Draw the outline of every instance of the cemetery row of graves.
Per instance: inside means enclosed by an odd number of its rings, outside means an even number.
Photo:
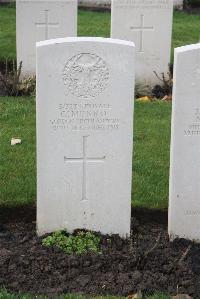
[[[0,27],[0,39],[6,34],[10,37],[2,44],[1,81],[0,87],[13,82],[10,60],[17,59],[18,66],[22,60],[20,72],[14,71],[14,79],[19,80],[28,75],[31,83],[36,73],[36,102],[34,94],[24,97],[10,97],[6,94],[0,98],[1,150],[0,167],[3,179],[0,183],[0,286],[11,292],[19,292],[56,298],[64,294],[77,293],[93,296],[101,295],[130,296],[134,298],[200,298],[199,223],[198,184],[197,180],[199,171],[198,142],[200,116],[199,99],[200,90],[199,81],[200,72],[199,15],[191,15],[181,12],[174,12],[172,49],[175,45],[188,45],[175,50],[175,56],[171,55],[171,60],[174,64],[173,78],[170,82],[174,85],[172,102],[143,97],[134,104],[134,91],[142,81],[152,87],[165,84],[164,80],[159,81],[158,74],[167,73],[170,59],[173,4],[171,0],[139,4],[117,0],[113,2],[110,22],[110,13],[81,11],[77,14],[77,1],[67,1],[46,3],[18,1],[16,9],[13,4],[0,8],[3,20],[9,19],[9,26]],[[77,17],[81,38],[64,36],[76,36]],[[12,296],[5,291],[1,291],[0,298]],[[110,37],[110,27],[112,39],[98,38],[94,36]],[[130,32],[136,44],[128,40]],[[171,295],[155,295],[156,291]],[[132,24],[133,14],[137,24]],[[17,42],[17,52],[15,52],[15,38]],[[7,52],[5,64],[3,52]],[[170,135],[171,129],[171,150],[170,154]],[[128,16],[125,23],[123,15]],[[168,197],[170,202],[168,215]]]

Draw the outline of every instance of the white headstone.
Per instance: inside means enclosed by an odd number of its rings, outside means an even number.
[[[183,7],[183,0],[174,0],[174,6],[177,7]]]
[[[78,3],[81,4],[92,5],[90,6],[95,5],[100,5],[98,6],[105,5],[109,5],[111,4],[111,0],[78,0]],[[173,0],[174,6],[179,6],[183,5],[183,0]]]
[[[112,0],[111,38],[118,38],[133,41],[136,46],[136,81],[146,84],[152,84],[157,82],[158,80],[154,73],[155,70],[159,76],[163,72],[168,73],[168,65],[170,61],[171,39],[172,30],[173,0],[153,0],[149,1],[137,0]]]
[[[131,199],[132,157],[134,82],[134,56],[135,48],[133,43],[124,41],[99,38],[66,38],[37,43],[37,169],[38,173],[37,216],[38,234],[42,234],[61,229],[71,232],[75,229],[83,228],[108,234],[117,233],[124,237],[130,234]]]
[[[174,88],[173,97],[172,128],[171,151],[170,190],[169,221],[169,234],[171,238],[180,237],[200,241],[200,185],[199,181],[200,177],[200,44],[177,48],[175,51]]]
[[[40,0],[16,0],[16,19],[17,41],[17,59],[18,65],[22,60],[23,66],[22,65],[23,75],[34,75],[36,71],[36,42],[49,39],[62,37],[73,36],[77,36],[77,0],[46,0],[48,1]]]

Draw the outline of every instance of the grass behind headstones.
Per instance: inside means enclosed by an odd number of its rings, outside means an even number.
[[[200,14],[190,14],[182,12],[175,12],[174,14],[173,29],[172,48],[179,47],[185,45],[196,43],[198,43],[200,39],[200,30],[199,32],[200,24]]]
[[[193,15],[182,12],[174,12],[173,35],[172,48],[193,43],[197,43],[200,37],[199,34],[200,14]],[[11,6],[0,6],[0,61],[4,60],[5,58],[14,59],[16,58],[16,51],[15,30],[16,26],[15,13],[15,8]],[[89,11],[79,10],[78,19],[78,36],[93,36],[110,37],[110,12],[101,13],[103,12],[93,12]],[[173,58],[173,51],[172,53],[172,60]]]
[[[132,198],[134,206],[150,208],[167,208],[168,204],[168,192],[169,170],[169,159],[170,137],[171,104],[164,102],[158,102],[154,103],[136,103],[135,116],[134,139],[134,149],[133,172],[133,194]]]
[[[16,42],[15,38],[16,34],[15,32],[16,28],[15,19],[16,21],[15,12],[15,8],[7,6],[0,6],[0,60],[10,59],[11,60],[16,58]]]

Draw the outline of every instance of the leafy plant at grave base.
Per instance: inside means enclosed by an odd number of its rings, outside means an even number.
[[[33,95],[35,94],[36,86],[36,79],[35,77],[31,77],[21,78],[22,65],[21,61],[18,68],[17,69],[16,64],[13,60],[13,65],[12,70],[9,70],[8,63],[7,59],[5,63],[6,64],[5,68],[5,72],[0,72],[0,92],[5,96],[26,96]]]
[[[171,63],[169,66],[169,70],[167,74],[162,73],[160,77],[154,70],[154,72],[156,76],[161,82],[160,86],[159,84],[158,84],[153,87],[152,92],[153,97],[160,99],[170,99],[172,98],[173,80],[173,66]]]
[[[91,232],[80,231],[75,235],[70,235],[63,231],[58,231],[51,234],[53,235],[48,236],[42,240],[42,245],[47,246],[56,246],[65,252],[65,253],[70,255],[70,254],[74,253],[78,255],[80,255],[88,252],[101,253],[100,250],[100,237]]]

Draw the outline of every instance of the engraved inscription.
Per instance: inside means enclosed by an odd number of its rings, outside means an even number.
[[[192,124],[188,125],[188,128],[184,130],[184,136],[200,136],[200,108],[196,108],[194,113],[193,122]]]
[[[45,32],[45,39],[48,39],[49,37],[49,28],[55,27],[54,28],[58,27],[59,23],[60,22],[50,22],[49,19],[49,10],[46,10],[44,11],[45,15],[45,21],[43,22],[36,22],[35,25],[40,28],[44,28]]]
[[[109,70],[107,65],[105,61],[100,57],[95,54],[87,53],[81,53],[76,55],[69,59],[64,68],[63,75],[63,79],[66,86],[67,90],[71,92],[71,93],[79,98],[85,99],[89,99],[97,96],[103,91],[104,91],[108,84],[109,80]]]
[[[186,216],[200,216],[200,210],[187,210],[185,213]]]
[[[60,130],[79,131],[103,131],[118,130],[120,126],[120,120],[117,116],[113,115],[113,113],[111,105],[103,103],[98,104],[84,103],[86,104],[78,103],[80,104],[74,103],[64,103],[58,105],[58,111],[59,115],[55,118],[50,120],[50,123],[54,131]]]
[[[149,31],[149,30],[153,31],[154,29],[154,27],[153,26],[149,26],[149,27],[144,25],[144,15],[141,15],[141,17],[140,26],[131,26],[130,29],[136,31],[138,31],[140,35],[140,39],[139,52],[142,53],[143,51],[143,35],[145,31]]]
[[[106,157],[107,156],[99,157],[88,157],[87,154],[87,138],[90,136],[83,136],[83,144],[82,153],[82,157],[64,157],[64,161],[70,163],[82,163],[83,170],[82,177],[82,201],[86,201],[88,200],[87,193],[87,163],[93,162],[94,163],[101,163],[105,161]]]

